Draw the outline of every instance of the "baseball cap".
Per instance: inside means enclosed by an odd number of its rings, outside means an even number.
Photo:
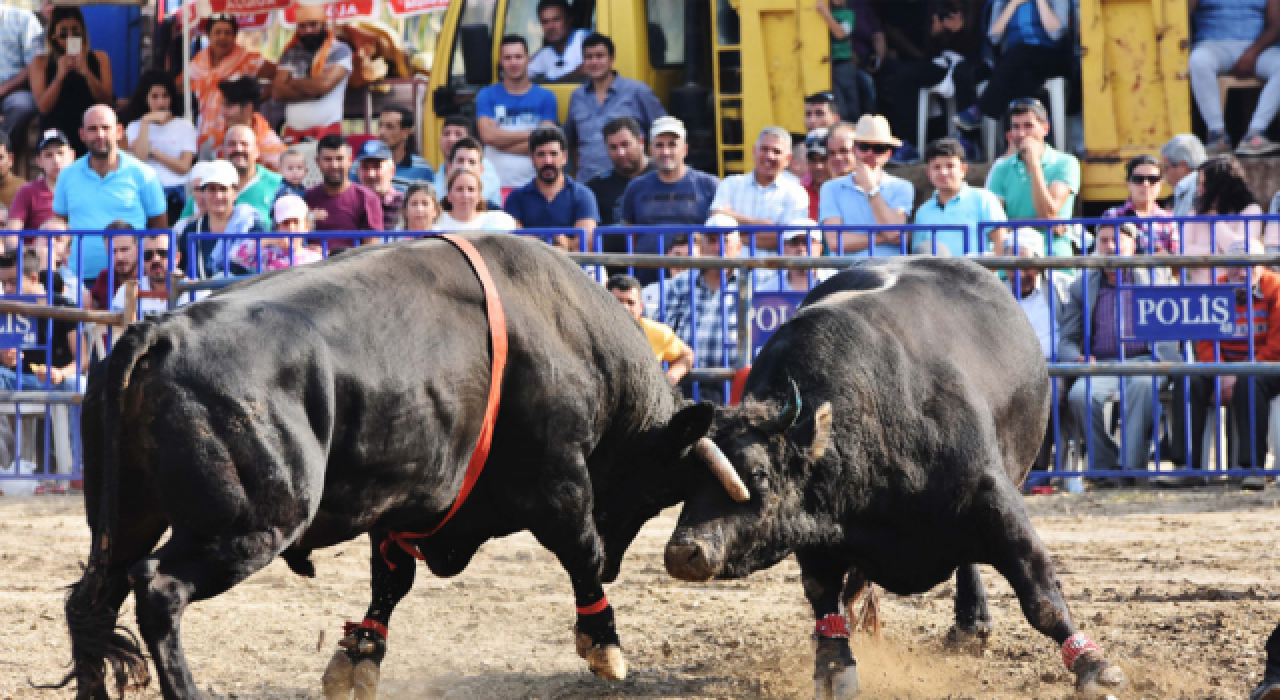
[[[661,134],[668,133],[673,133],[683,139],[687,136],[685,128],[681,120],[677,118],[669,116],[663,116],[653,121],[650,131],[650,137],[651,141]]]
[[[1034,228],[1026,227],[1019,227],[1013,231],[1010,239],[1005,244],[1006,249],[1011,255],[1016,250],[1019,254],[1028,253],[1035,257],[1045,257],[1045,249],[1044,234]]]
[[[817,128],[808,133],[804,142],[806,153],[815,153],[825,157],[827,154],[827,141],[829,129],[825,128]]]
[[[833,105],[837,103],[837,99],[832,91],[819,91],[803,98],[806,104],[813,104],[828,103]]]
[[[293,219],[304,219],[307,217],[309,210],[304,200],[296,195],[288,194],[277,199],[273,207],[273,220],[278,224],[281,222]]]
[[[70,145],[70,141],[66,134],[60,130],[55,128],[47,129],[42,132],[38,146],[38,150],[42,150],[48,145],[54,142],[60,142],[64,145]]]
[[[394,156],[389,146],[380,140],[375,139],[364,142],[359,150],[356,160],[361,161],[369,159],[389,160],[393,160]]]
[[[817,222],[809,218],[801,218],[788,222],[787,226],[793,226],[798,228],[789,229],[783,232],[783,240],[788,242],[807,235],[815,242],[821,241],[822,234],[820,230],[808,227],[814,227],[818,225]]]
[[[213,184],[219,184],[234,189],[239,183],[239,174],[231,163],[225,160],[216,160],[208,163],[203,173],[201,187]]]

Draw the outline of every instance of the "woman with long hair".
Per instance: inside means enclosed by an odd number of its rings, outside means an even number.
[[[430,183],[422,182],[415,182],[409,186],[405,192],[402,213],[402,220],[397,228],[407,232],[432,231],[441,214],[440,204],[437,199],[434,187]]]
[[[435,231],[475,230],[512,231],[520,227],[508,213],[501,211],[487,211],[482,192],[483,185],[480,174],[468,168],[456,168],[449,174],[446,197],[441,201],[441,208],[445,211],[436,222]]]
[[[77,156],[85,155],[86,148],[79,134],[85,112],[95,104],[111,104],[113,99],[113,82],[110,61],[105,51],[91,49],[83,15],[79,7],[55,6],[51,13],[45,36],[47,52],[33,59],[28,73],[31,90],[41,114],[42,129],[59,129],[67,135]]]
[[[1198,216],[1260,216],[1263,212],[1246,179],[1242,166],[1233,155],[1223,154],[1209,158],[1200,165],[1194,214]],[[1203,255],[1225,252],[1230,246],[1242,244],[1246,235],[1251,239],[1262,240],[1263,222],[1253,221],[1247,222],[1238,221],[1189,222],[1184,226],[1182,254]],[[1187,269],[1187,282],[1210,285],[1213,281],[1213,271],[1209,268]],[[1267,238],[1274,238],[1277,234],[1275,227],[1267,226]]]
[[[186,200],[185,182],[196,157],[197,146],[195,126],[183,116],[183,101],[172,79],[163,71],[150,71],[143,74],[121,121],[127,124],[125,135],[127,149],[155,170],[166,195],[170,223],[175,222],[179,217]]]

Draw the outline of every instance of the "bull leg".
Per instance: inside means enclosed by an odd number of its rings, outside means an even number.
[[[577,608],[575,630],[575,646],[579,655],[586,660],[590,671],[608,680],[623,680],[627,673],[627,664],[622,653],[613,610],[606,597],[601,580],[605,560],[603,545],[590,514],[590,499],[588,494],[576,499],[563,498],[560,503],[571,501],[584,504],[584,510],[569,518],[562,515],[551,516],[531,531],[537,540],[555,555],[570,578]]]
[[[1096,644],[1076,630],[1048,553],[1033,527],[1015,487],[1008,480],[1001,480],[996,487],[997,491],[986,509],[979,506],[978,520],[987,526],[984,533],[994,560],[990,562],[1010,583],[1019,599],[1025,617],[1033,627],[1060,645],[1064,662],[1077,678],[1077,689],[1086,696],[1104,695],[1124,685],[1125,677],[1121,669],[1108,661]]]
[[[103,700],[108,698],[106,671],[108,664],[115,673],[117,694],[123,695],[127,686],[143,687],[150,681],[146,663],[137,639],[133,634],[116,627],[119,610],[130,591],[127,570],[129,565],[147,555],[156,546],[168,525],[153,513],[144,517],[137,511],[128,511],[121,514],[112,562],[103,578],[98,581],[91,572],[73,586],[66,603],[66,618],[71,637],[74,668],[63,681],[63,685],[72,680],[77,683],[77,698]]]
[[[970,647],[980,650],[991,633],[991,620],[987,597],[977,565],[972,563],[959,566],[956,571],[955,623],[948,635],[948,642],[957,646]]]
[[[1267,656],[1263,679],[1250,695],[1248,700],[1280,700],[1280,626],[1277,626],[1270,636],[1265,647]]]
[[[371,552],[371,579],[372,599],[364,620],[348,632],[340,642],[322,678],[322,684],[326,700],[349,700],[354,692],[354,700],[375,700],[380,673],[380,666],[385,656],[387,645],[386,633],[392,612],[413,587],[416,571],[416,560],[400,547],[391,542],[382,552],[383,543],[387,541],[385,531],[370,532]]]
[[[849,645],[849,632],[839,607],[847,564],[835,562],[827,553],[803,550],[797,553],[805,595],[812,607],[816,621],[815,641],[815,697],[819,700],[844,700],[857,696],[859,684],[856,663]]]
[[[209,598],[226,591],[266,565],[283,549],[285,543],[279,532],[273,531],[198,539],[185,532],[176,531],[168,542],[131,569],[130,578],[134,585],[138,626],[154,660],[163,695],[167,700],[201,697],[200,692],[187,666],[180,639],[180,623],[182,614],[190,603]]]

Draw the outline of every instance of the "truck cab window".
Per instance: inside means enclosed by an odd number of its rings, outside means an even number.
[[[594,1],[581,0],[571,3],[559,0],[508,2],[504,33],[525,37],[531,52],[529,75],[536,83],[579,82],[584,79],[581,73],[581,43],[594,29]]]
[[[684,64],[686,16],[685,8],[686,0],[647,0],[646,7],[650,61],[653,68],[658,69],[678,68]]]
[[[496,10],[496,0],[463,0],[465,3],[455,37],[453,54],[450,64],[450,84],[455,86],[470,85],[487,85],[495,79],[492,64],[493,28]]]

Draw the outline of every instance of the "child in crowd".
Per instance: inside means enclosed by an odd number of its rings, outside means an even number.
[[[280,173],[282,177],[282,183],[276,194],[275,199],[278,200],[283,196],[290,194],[300,197],[305,197],[306,187],[303,182],[307,172],[307,168],[304,156],[295,148],[291,147],[285,151],[280,160]]]

